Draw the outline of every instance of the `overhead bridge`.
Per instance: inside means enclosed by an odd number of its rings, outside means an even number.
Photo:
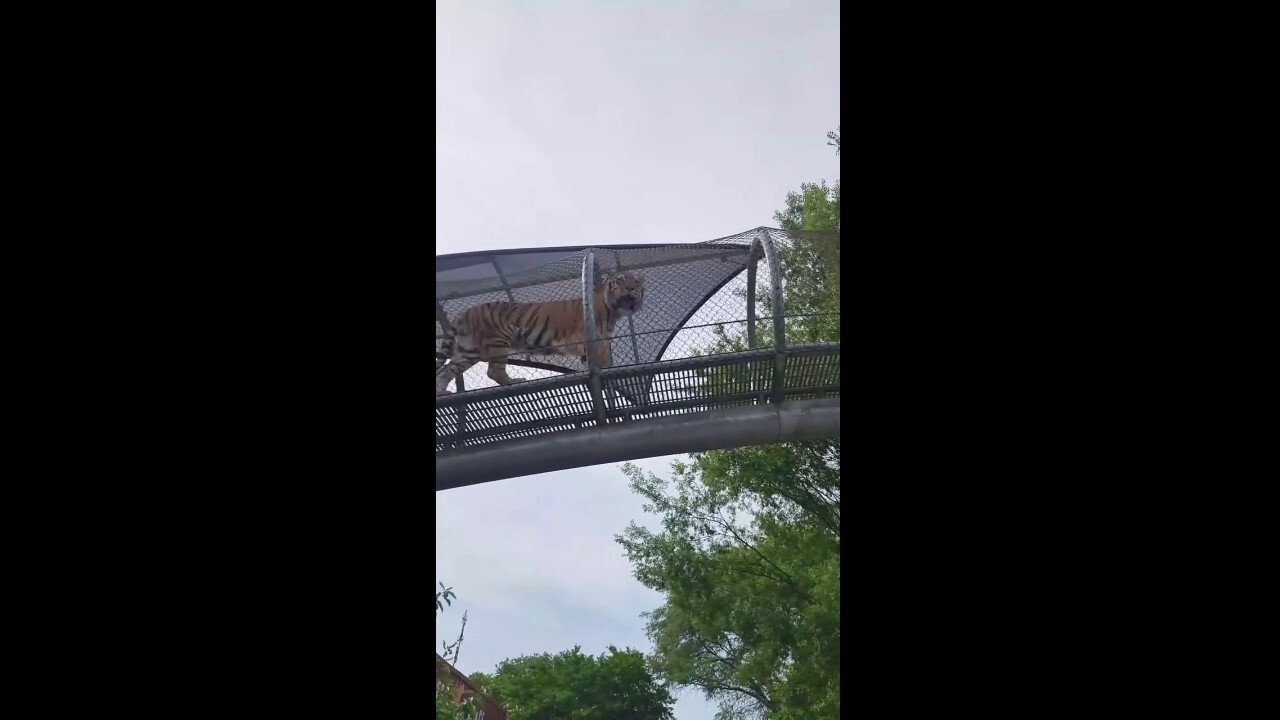
[[[452,394],[436,397],[436,488],[440,490],[531,474],[655,456],[750,445],[833,438],[839,435],[840,342],[787,342],[823,336],[814,328],[839,326],[834,313],[808,312],[788,315],[784,307],[782,250],[806,258],[797,243],[813,242],[773,228],[758,228],[732,236],[697,244],[659,244],[482,251],[436,257],[436,335],[438,348],[446,325],[470,307],[495,300],[521,302],[590,297],[606,278],[626,271],[642,275],[646,292],[641,310],[620,322],[608,340],[594,337],[593,303],[583,303],[588,342],[610,342],[611,366],[597,367],[596,352],[579,356],[514,354],[508,358],[508,374],[523,381],[499,386],[487,377],[483,361],[458,378]]]

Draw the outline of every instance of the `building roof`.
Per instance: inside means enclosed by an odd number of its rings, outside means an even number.
[[[447,676],[454,684],[454,697],[456,702],[460,703],[467,698],[472,696],[477,697],[481,705],[481,713],[477,720],[507,720],[507,714],[504,708],[490,697],[482,692],[467,676],[459,671],[440,655],[436,653],[437,676],[443,679]]]

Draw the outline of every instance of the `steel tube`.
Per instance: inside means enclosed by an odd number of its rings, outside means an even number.
[[[752,247],[748,257],[747,278],[747,327],[748,349],[756,349],[757,345],[756,333],[756,312],[755,308],[756,297],[757,268],[760,255],[760,244],[758,239],[753,241]]]
[[[733,447],[837,438],[840,432],[840,403],[838,397],[683,414],[621,424],[599,426],[514,440],[490,446],[451,451],[436,456],[436,490],[445,490],[515,477],[636,459]]]
[[[782,273],[781,262],[769,231],[762,229],[757,237],[764,251],[770,272],[773,319],[774,343],[774,375],[771,402],[777,404],[782,402],[785,383],[786,350]]]
[[[586,249],[584,253],[582,269],[582,282],[584,325],[584,348],[587,358],[587,367],[590,374],[588,384],[598,424],[603,425],[606,419],[606,409],[603,397],[599,363],[597,353],[597,329],[594,311],[595,283],[595,261],[593,249]]]
[[[757,238],[752,241],[751,250],[748,255],[747,284],[747,295],[746,299],[747,311],[747,335],[748,349],[753,350],[757,348],[756,308],[756,290],[759,260],[762,255],[761,241]],[[753,391],[759,390],[756,370],[757,364],[753,362],[747,364],[747,368],[750,385]]]
[[[638,338],[635,327],[633,314],[627,316],[627,321],[630,332],[630,343],[633,354],[631,365],[641,362],[638,347]],[[610,417],[615,413],[618,393],[614,386],[607,385]],[[618,274],[626,272],[620,253],[615,250],[613,254]],[[633,405],[637,404],[633,399],[629,398]]]

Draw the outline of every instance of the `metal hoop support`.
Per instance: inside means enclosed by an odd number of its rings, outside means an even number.
[[[785,326],[781,264],[776,247],[768,230],[762,229],[757,236],[769,267],[771,283],[774,341],[774,376],[772,385],[771,402],[779,405],[783,399],[786,359]]]
[[[758,263],[763,254],[760,241],[758,237],[753,240],[748,256],[747,263],[747,330],[748,349],[756,349],[757,345],[756,312],[756,288]]]
[[[588,385],[598,425],[604,425],[606,421],[606,409],[603,397],[597,350],[598,342],[594,309],[595,287],[595,264],[594,251],[588,248],[584,253],[582,273],[582,282],[584,325],[584,344],[589,375]]]

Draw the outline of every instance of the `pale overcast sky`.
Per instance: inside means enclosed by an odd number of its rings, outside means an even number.
[[[772,215],[802,182],[838,179],[838,159],[824,137],[839,124],[839,0],[746,1],[442,0],[437,2],[436,253],[443,254],[489,248],[703,241],[774,223]],[[437,621],[437,642],[454,639],[463,609],[470,613],[459,669],[491,671],[502,658],[581,647],[595,655],[611,644],[649,650],[639,613],[658,607],[662,598],[637,583],[613,538],[633,519],[650,525],[615,464],[501,481],[437,494],[437,577],[458,592],[458,603]],[[677,720],[712,720],[715,707],[692,691],[678,696]],[[666,475],[668,458],[637,463]]]

